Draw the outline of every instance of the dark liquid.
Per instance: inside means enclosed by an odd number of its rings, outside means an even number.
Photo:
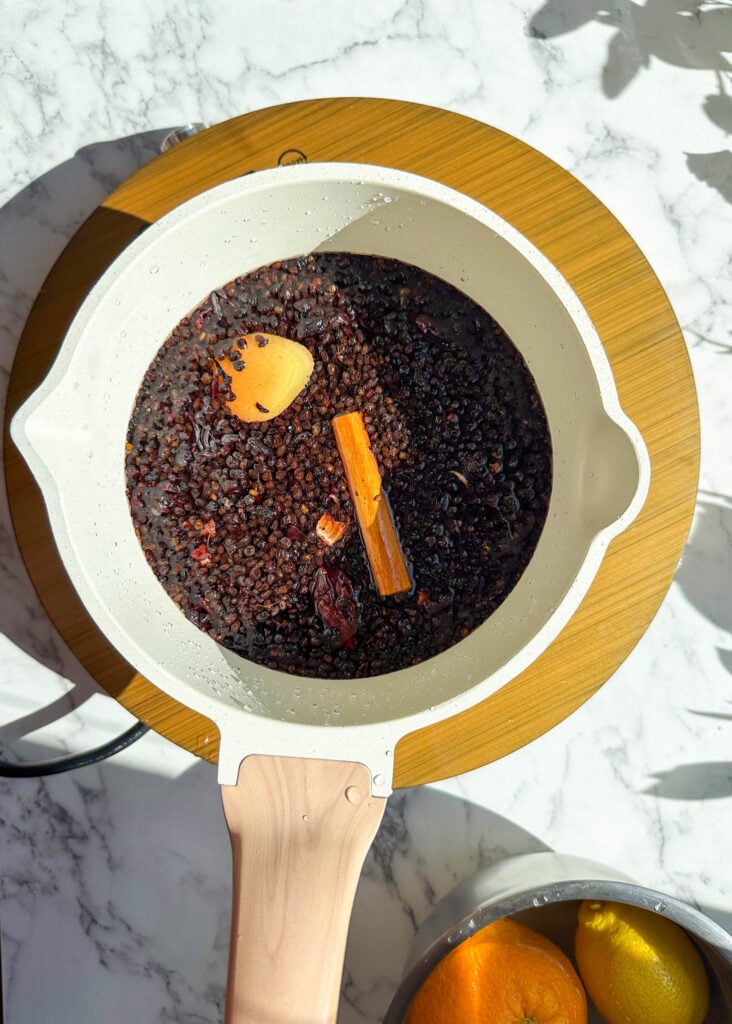
[[[262,665],[301,675],[343,678],[376,675],[419,663],[462,639],[497,608],[517,582],[532,555],[545,520],[551,487],[551,444],[544,411],[532,377],[517,350],[491,317],[455,288],[410,265],[375,257],[328,252],[264,267],[214,292],[172,332],[146,373],[129,426],[126,470],[131,513],[147,559],[166,591],[193,623],[229,648]],[[331,428],[336,413],[362,410],[415,585],[411,594],[382,599],[374,587]],[[316,365],[308,386],[282,415],[266,423],[243,424],[226,409],[227,384],[215,361],[234,348],[237,336],[258,331],[285,335],[309,347]],[[329,548],[316,538],[315,526],[325,511],[349,527],[341,541]],[[336,611],[340,605],[351,624],[343,629]]]

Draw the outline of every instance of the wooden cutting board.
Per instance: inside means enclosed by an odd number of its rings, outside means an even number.
[[[699,456],[698,410],[690,365],[679,327],[661,286],[636,245],[607,209],[571,175],[519,140],[481,123],[435,108],[388,100],[338,98],[288,104],[247,114],[205,130],[152,161],[109,196],[73,237],[44,283],[22,334],[10,381],[6,422],[43,378],[81,301],[107,266],[145,226],[204,189],[258,169],[298,161],[349,161],[391,166],[436,179],[486,204],[526,235],[562,272],[588,310],[610,359],[623,408],[641,430],[652,460],[651,490],[639,518],[611,546],[591,589],[565,630],[530,668],[477,707],[404,738],[395,751],[395,786],[413,785],[451,776],[485,764],[531,741],[571,713],[608,679],[642,636],[668,589],[688,533],[696,492]],[[40,492],[6,433],[6,473],[13,522],[30,576],[51,619],[81,662],[111,695],[162,735],[200,756],[216,762],[218,733],[214,724],[158,691],[117,654],[94,625],[76,595],[56,553]]]

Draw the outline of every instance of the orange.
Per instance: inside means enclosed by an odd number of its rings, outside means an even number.
[[[257,332],[240,336],[232,342],[232,349],[236,354],[235,360],[225,356],[217,360],[222,371],[231,378],[231,386],[234,398],[227,403],[229,410],[244,422],[260,422],[270,420],[284,411],[304,388],[313,372],[314,364],[313,356],[304,345],[277,335]]]
[[[709,1002],[709,988],[703,962],[688,936],[676,923],[654,912],[630,905],[609,901],[585,901],[580,907],[575,944],[576,961],[588,993],[608,1024],[700,1024],[706,1018]]]
[[[558,947],[544,936],[506,917],[490,924],[452,950],[433,970],[422,985],[408,1011],[405,1024],[587,1024],[587,1004],[584,990],[570,961]]]

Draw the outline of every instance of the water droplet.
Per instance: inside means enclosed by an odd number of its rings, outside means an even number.
[[[378,786],[382,786],[387,781],[382,773],[377,773],[373,778],[374,785]]]
[[[302,821],[307,822],[309,819],[307,814],[303,814],[302,817]]]
[[[357,805],[361,803],[363,799],[363,793],[359,787],[354,785],[346,788],[345,795],[346,799],[353,805]]]
[[[665,902],[661,901],[654,905],[654,910],[659,913],[665,911],[666,907]]]
[[[387,204],[393,202],[391,201],[395,201],[393,197],[388,196],[384,196],[383,198],[383,202]]]
[[[152,265],[149,269],[149,273],[153,275],[158,273],[160,268],[156,265]]]

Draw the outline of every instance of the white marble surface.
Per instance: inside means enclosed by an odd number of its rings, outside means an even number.
[[[552,732],[503,760],[446,784],[395,794],[364,871],[352,922],[340,1019],[345,1024],[379,1020],[396,984],[414,928],[434,901],[478,865],[512,853],[548,847],[593,857],[702,907],[715,921],[732,930],[732,480],[730,450],[732,119],[732,6],[728,0],[492,0],[384,0],[356,5],[337,0],[178,4],[168,0],[116,0],[4,4],[0,40],[0,355],[4,391],[20,330],[42,279],[74,230],[109,190],[153,154],[164,130],[193,119],[213,123],[266,104],[325,95],[376,95],[432,103],[491,123],[547,153],[597,194],[634,236],[664,285],[685,333],[699,390],[703,430],[703,457],[698,512],[676,582],[644,638],[619,671],[590,702]],[[0,918],[6,1024],[207,1024],[221,1020],[228,929],[229,853],[213,769],[150,733],[138,744],[101,766],[45,780],[0,780]],[[84,749],[126,728],[131,718],[88,678],[55,635],[23,572],[4,505],[0,538],[0,743],[25,759]]]

